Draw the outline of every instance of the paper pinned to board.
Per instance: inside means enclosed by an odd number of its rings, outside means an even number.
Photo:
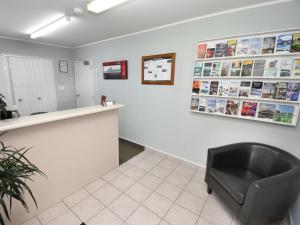
[[[172,59],[171,59],[159,58],[161,59],[147,60],[144,63],[144,80],[147,81],[167,81],[171,80],[171,73],[172,63]]]

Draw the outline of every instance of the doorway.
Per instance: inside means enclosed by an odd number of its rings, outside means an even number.
[[[94,80],[92,62],[90,61],[78,61],[74,63],[75,73],[76,98],[76,102],[77,108],[91,106],[95,105],[94,88]]]

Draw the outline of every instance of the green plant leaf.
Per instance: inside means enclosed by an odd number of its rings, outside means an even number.
[[[5,214],[8,219],[10,220],[10,218],[6,204],[2,197],[1,196],[0,203]]]
[[[4,220],[0,212],[0,223],[1,225],[5,225]]]
[[[18,149],[12,146],[6,146],[0,139],[0,197],[1,195],[0,207],[3,209],[4,215],[0,214],[0,224],[5,225],[3,221],[4,221],[3,216],[6,216],[9,220],[10,219],[9,215],[11,211],[12,207],[12,199],[14,199],[22,204],[25,210],[29,211],[28,205],[25,200],[25,194],[28,193],[30,197],[34,202],[36,207],[38,207],[37,202],[30,188],[27,183],[29,181],[33,181],[32,177],[38,174],[46,177],[46,175],[25,156],[32,148],[25,148],[25,147]],[[6,205],[5,198],[9,201]],[[1,133],[0,138],[5,134]]]

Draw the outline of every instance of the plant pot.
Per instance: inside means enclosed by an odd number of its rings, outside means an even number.
[[[0,113],[0,120],[11,119],[12,117],[12,111],[8,110],[7,110],[5,114],[2,110]]]

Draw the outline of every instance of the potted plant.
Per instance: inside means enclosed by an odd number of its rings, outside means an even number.
[[[2,207],[2,211],[0,211],[0,224],[5,225],[5,216],[9,221],[11,220],[10,216],[13,202],[12,200],[14,200],[21,203],[24,208],[29,211],[28,205],[25,200],[25,193],[28,193],[33,200],[37,208],[37,203],[35,198],[26,181],[33,181],[32,176],[36,175],[40,175],[45,176],[45,174],[36,166],[29,161],[25,155],[31,148],[24,148],[18,149],[14,147],[10,146],[6,146],[1,140],[2,134],[0,134],[0,210]]]
[[[12,118],[12,111],[6,109],[7,105],[5,101],[3,100],[5,99],[4,94],[3,96],[0,92],[0,120]]]

